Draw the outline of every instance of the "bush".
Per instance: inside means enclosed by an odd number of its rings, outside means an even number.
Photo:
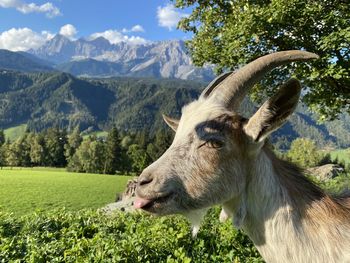
[[[350,190],[350,174],[348,174],[344,173],[332,179],[327,181],[319,182],[320,186],[328,192],[336,194],[340,194],[347,190]]]
[[[323,156],[319,152],[315,144],[312,140],[305,138],[298,138],[292,142],[290,150],[287,153],[287,157],[290,161],[295,163],[300,166],[305,168],[312,167],[319,165],[321,163]]]
[[[248,238],[241,232],[234,229],[229,221],[223,225],[217,221],[219,209],[212,209],[206,219],[196,239],[191,238],[190,227],[187,220],[179,216],[175,216],[155,218],[141,213],[130,214],[126,213],[119,213],[114,216],[108,217],[100,213],[92,211],[82,211],[73,213],[62,210],[48,213],[35,214],[17,219],[14,215],[0,214],[0,262],[19,261],[26,262],[172,262],[263,262],[258,253]]]

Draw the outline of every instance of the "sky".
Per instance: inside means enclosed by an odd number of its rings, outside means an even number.
[[[42,0],[0,0],[0,49],[6,49],[14,51],[25,51],[32,48],[37,48],[50,39],[59,33],[73,40],[83,37],[88,39],[92,39],[101,36],[105,37],[112,43],[117,43],[123,41],[135,44],[145,43],[154,41],[174,39],[189,39],[190,35],[176,29],[176,25],[179,20],[189,14],[190,10],[183,10],[174,8],[172,1],[168,0],[55,0],[48,1]]]

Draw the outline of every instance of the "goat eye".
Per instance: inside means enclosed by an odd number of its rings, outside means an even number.
[[[208,147],[218,149],[218,148],[222,148],[224,144],[222,141],[215,139],[211,139],[206,142],[206,143]]]

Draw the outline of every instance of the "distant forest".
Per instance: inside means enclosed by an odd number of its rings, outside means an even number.
[[[0,163],[1,167],[5,166],[14,167],[31,167],[35,166],[58,167],[67,167],[68,171],[79,172],[110,174],[120,174],[139,173],[152,162],[159,158],[162,153],[170,146],[173,136],[172,132],[164,132],[160,130],[151,137],[145,130],[135,133],[120,133],[117,128],[113,127],[106,137],[98,137],[95,135],[90,135],[83,138],[77,126],[69,135],[66,130],[61,130],[57,128],[50,128],[44,131],[36,133],[27,131],[23,136],[12,142],[6,140],[3,130],[0,131]]]
[[[124,134],[137,134],[146,130],[150,137],[154,137],[159,132],[169,132],[161,117],[162,112],[175,118],[180,116],[183,105],[197,98],[205,84],[192,81],[169,79],[137,78],[85,79],[75,77],[69,74],[56,72],[52,73],[23,73],[5,70],[0,71],[0,128],[5,129],[25,124],[29,132],[43,132],[52,127],[56,127],[61,130],[66,130],[69,134],[77,127],[85,133],[90,134],[95,131],[107,131],[114,127]],[[271,140],[278,149],[285,150],[289,149],[291,142],[298,137],[311,138],[319,147],[342,148],[350,147],[350,117],[346,114],[341,115],[339,120],[321,124],[317,123],[317,117],[310,113],[306,107],[299,106],[298,110],[291,118],[288,123],[272,135]],[[246,100],[241,109],[241,113],[247,117],[254,112],[256,108],[253,103]]]

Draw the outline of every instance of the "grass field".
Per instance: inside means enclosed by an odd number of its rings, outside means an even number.
[[[94,131],[96,132],[92,132],[88,134],[84,134],[83,137],[85,139],[86,139],[90,136],[91,136],[95,135],[98,138],[106,138],[108,136],[108,132],[104,131]]]
[[[124,191],[127,181],[132,177],[122,176],[70,173],[61,169],[43,168],[29,168],[25,169],[6,169],[0,170],[0,211],[13,213],[19,215],[29,214],[37,210],[48,210],[65,207],[68,210],[78,210],[84,208],[99,208],[106,204],[115,201],[116,193]]]
[[[337,159],[337,160],[345,165],[350,165],[350,148],[347,149],[337,150],[331,152],[331,159],[333,160]]]

